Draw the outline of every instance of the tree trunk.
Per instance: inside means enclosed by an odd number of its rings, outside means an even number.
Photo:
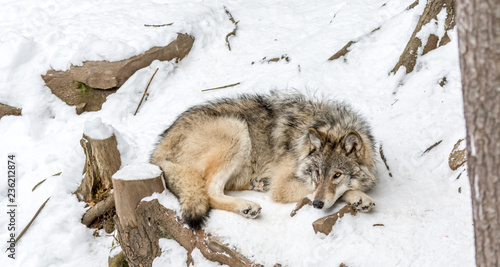
[[[465,119],[466,118],[468,170],[472,193],[476,252],[476,262],[478,266],[500,266],[500,29],[500,6],[496,0],[457,0],[457,20],[459,40]]]
[[[147,229],[149,225],[139,225],[138,221],[143,221],[136,214],[136,208],[143,198],[151,195],[155,192],[162,192],[165,188],[162,180],[161,171],[157,166],[150,164],[137,164],[135,165],[128,165],[113,175],[112,179],[113,183],[115,204],[116,208],[115,225],[118,232],[118,238],[126,259],[130,266],[151,266],[152,261],[162,253],[157,242],[151,242],[151,237],[148,236]]]

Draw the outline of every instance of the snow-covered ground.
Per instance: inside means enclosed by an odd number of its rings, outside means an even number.
[[[285,266],[337,266],[342,262],[350,266],[475,266],[470,191],[465,166],[453,172],[448,166],[448,156],[457,140],[465,137],[456,30],[449,32],[452,42],[419,58],[415,71],[406,76],[403,68],[394,75],[389,73],[398,60],[423,10],[426,0],[410,11],[404,9],[415,0],[333,0],[290,1],[130,0],[89,1],[63,0],[4,1],[0,13],[0,102],[22,108],[22,117],[7,116],[0,119],[0,206],[7,208],[7,156],[15,152],[17,173],[17,235],[25,227],[43,202],[50,196],[50,200],[16,247],[16,260],[11,260],[5,252],[0,258],[0,266],[106,266],[114,238],[103,231],[97,237],[79,221],[86,209],[72,194],[80,184],[85,157],[79,142],[86,122],[98,117],[118,131],[122,164],[147,161],[159,134],[186,108],[207,100],[247,93],[266,93],[272,90],[293,89],[312,95],[344,100],[365,115],[373,127],[378,146],[382,144],[392,178],[380,158],[378,164],[380,183],[370,194],[378,205],[371,213],[344,217],[335,226],[330,235],[314,234],[311,224],[316,219],[332,213],[343,204],[326,211],[305,207],[292,219],[289,215],[295,204],[284,205],[271,202],[269,194],[254,192],[237,192],[231,193],[260,203],[263,209],[259,219],[251,220],[224,211],[212,210],[205,230],[236,246],[240,252],[256,262],[269,266],[279,263]],[[138,71],[114,94],[108,97],[101,110],[76,115],[75,108],[67,105],[51,93],[40,77],[50,69],[63,70],[88,60],[121,60],[143,52],[154,46],[168,45],[178,32],[188,33],[196,38],[191,53],[179,63],[154,61],[150,66]],[[185,266],[186,250],[170,240],[162,240],[163,255],[154,262],[156,266]],[[9,215],[5,212],[0,217],[0,239],[7,249]],[[348,42],[359,38],[346,56],[334,61],[326,60]],[[155,69],[160,68],[149,88],[149,96],[137,115],[132,116]],[[225,36],[235,28],[225,12],[224,5],[238,22],[236,35],[229,38],[232,51],[226,46]],[[197,251],[192,255],[196,266],[216,266]],[[238,82],[237,86],[206,92],[200,90]],[[423,32],[445,34],[432,22]],[[260,61],[284,55],[290,60],[269,63]],[[175,198],[165,193],[161,196],[170,206],[176,206]],[[423,155],[425,149],[441,140],[441,144]],[[144,24],[163,24],[174,23],[164,27],[145,27]],[[32,192],[33,186],[48,176],[48,180]],[[448,82],[442,87],[438,84],[444,76]],[[61,176],[49,177],[61,171]]]

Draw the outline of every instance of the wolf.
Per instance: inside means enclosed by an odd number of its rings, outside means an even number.
[[[248,218],[256,218],[261,211],[260,205],[252,201],[225,195],[225,190],[246,190],[269,191],[274,201],[282,203],[296,202],[312,194],[313,206],[318,209],[329,208],[339,199],[350,203],[362,212],[370,211],[375,205],[371,197],[364,193],[376,185],[374,139],[367,121],[343,102],[313,99],[297,93],[289,94],[273,92],[265,95],[244,95],[234,98],[227,98],[192,107],[180,115],[162,135],[151,156],[151,162],[159,166],[163,171],[167,187],[179,200],[184,221],[195,230],[201,227],[211,208],[234,212]]]

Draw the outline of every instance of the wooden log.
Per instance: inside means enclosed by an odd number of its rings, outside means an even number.
[[[95,219],[111,210],[115,207],[115,201],[113,196],[112,193],[107,196],[105,200],[99,202],[86,211],[82,218],[82,223],[89,227]]]
[[[78,198],[88,203],[94,202],[95,203],[103,199],[112,188],[111,176],[121,167],[121,161],[120,154],[117,148],[117,141],[115,135],[113,134],[106,138],[102,139],[91,138],[84,133],[80,142],[86,156],[86,160],[83,172],[85,174],[79,187],[75,192]]]
[[[115,217],[115,223],[118,227],[118,237],[123,250],[130,266],[151,266],[154,258],[161,255],[161,250],[158,243],[159,238],[167,238],[175,240],[188,251],[187,266],[192,263],[191,252],[197,248],[206,259],[230,266],[242,267],[245,266],[262,266],[253,262],[238,252],[229,245],[225,244],[215,237],[208,234],[202,230],[193,230],[185,225],[182,219],[175,212],[162,206],[156,198],[150,201],[142,201],[135,210],[138,224],[136,228],[123,227],[120,217]]]

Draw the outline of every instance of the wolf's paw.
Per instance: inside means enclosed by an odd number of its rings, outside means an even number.
[[[361,196],[359,200],[355,202],[351,203],[356,209],[358,211],[365,212],[369,212],[375,205],[375,204],[371,198],[370,196],[364,195],[365,196]]]
[[[260,214],[261,210],[261,209],[260,205],[250,201],[248,201],[246,206],[247,207],[242,209],[238,212],[243,216],[249,218],[255,218]]]
[[[250,189],[256,191],[261,192],[265,192],[269,190],[270,188],[270,178],[264,177],[266,178],[255,178],[251,179],[250,184]]]

